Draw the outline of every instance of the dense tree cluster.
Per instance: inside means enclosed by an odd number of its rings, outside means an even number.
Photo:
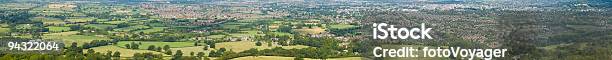
[[[262,45],[261,41],[257,41],[255,44],[257,45],[255,46],[261,46]]]
[[[315,47],[324,48],[334,49],[339,48],[338,45],[340,43],[339,41],[335,39],[330,37],[316,38],[304,37],[306,38],[296,38],[295,40],[291,41],[292,44],[303,45]]]
[[[88,43],[83,44],[82,47],[86,49],[90,48],[95,47],[101,46],[110,45],[114,43],[117,43],[115,42],[114,42],[106,40],[94,40]]]
[[[340,52],[332,49],[320,48],[312,48],[294,49],[285,49],[278,47],[271,49],[258,50],[253,48],[239,53],[229,52],[222,54],[223,56],[217,58],[222,60],[225,59],[230,59],[239,57],[252,56],[279,56],[294,57],[305,58],[309,58],[324,59],[328,58],[347,57],[352,57],[359,56],[352,53],[343,52],[341,53],[337,53]]]
[[[137,42],[132,42],[129,44],[125,44],[125,46],[124,44],[125,48],[130,49],[139,49],[139,47],[142,43],[141,42],[135,43]]]
[[[220,49],[216,51],[214,50],[210,51],[209,53],[209,57],[220,57],[224,55],[224,53],[229,52],[234,52],[232,51],[226,51],[226,49],[224,48],[220,48]]]
[[[134,60],[163,60],[163,56],[161,54],[147,53],[135,53],[132,58]]]

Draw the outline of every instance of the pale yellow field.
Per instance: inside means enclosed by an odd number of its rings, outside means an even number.
[[[295,31],[306,34],[319,34],[326,31],[325,30],[325,29],[318,27],[316,27],[310,28],[305,27],[301,29],[295,29]]]
[[[256,46],[255,43],[257,42],[247,41],[238,41],[236,42],[227,42],[217,43],[216,46],[215,50],[216,49],[223,48],[223,47],[227,49],[229,50],[227,51],[231,50],[235,52],[240,52],[251,49],[251,48],[255,48],[259,50],[268,49],[270,49],[276,47],[281,47],[287,49],[293,49],[308,48],[309,46],[300,45],[290,46],[281,46],[276,44],[272,44],[272,46],[267,46],[267,43],[263,42],[262,41],[262,46]]]
[[[10,28],[0,28],[0,33],[6,33],[10,32]]]

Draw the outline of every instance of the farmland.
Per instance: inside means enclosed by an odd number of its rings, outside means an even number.
[[[491,60],[610,60],[612,56],[612,5],[610,0],[534,0],[503,1],[457,0],[360,0],[356,1],[348,0],[124,0],[0,0],[0,40],[47,41],[60,41],[65,45],[58,50],[51,51],[45,50],[5,52],[8,47],[0,47],[0,60],[460,60],[466,58],[454,57],[423,57],[401,58],[383,58],[373,57],[372,47],[394,48],[411,47],[419,49],[426,47],[458,47],[474,49],[508,49],[508,53],[502,57],[496,57]],[[384,23],[389,24],[384,28],[399,27],[432,28],[430,31],[418,31],[414,29],[407,29],[411,32],[422,32],[420,33],[405,33],[415,35],[426,35],[422,33],[429,33],[433,39],[396,39],[395,34],[402,34],[406,32],[385,32],[372,28],[379,27],[372,24]],[[393,35],[388,37],[394,39],[382,39],[372,38],[381,33]],[[401,29],[390,29],[386,31],[399,30],[406,31]],[[414,54],[421,54],[423,51],[418,51]],[[474,60],[482,60],[485,58],[477,58]]]
[[[112,3],[101,1],[56,1],[58,2],[14,3],[0,3],[0,14],[2,14],[0,21],[0,33],[3,37],[33,39],[41,39],[53,41],[61,41],[64,45],[62,52],[70,55],[60,55],[65,56],[87,57],[87,59],[81,58],[70,58],[66,57],[67,60],[84,60],[91,59],[95,56],[104,56],[97,60],[127,59],[142,60],[172,59],[183,60],[187,59],[198,60],[206,59],[203,57],[222,60],[238,58],[236,59],[243,59],[239,55],[251,56],[262,55],[266,55],[271,57],[282,56],[287,56],[291,59],[296,56],[302,56],[307,59],[323,59],[331,57],[352,57],[358,55],[351,51],[343,51],[351,48],[341,48],[343,41],[338,39],[333,39],[328,30],[328,24],[336,24],[331,27],[344,28],[353,28],[359,26],[344,24],[346,25],[338,25],[338,23],[326,23],[330,19],[291,17],[295,12],[282,11],[274,12],[265,8],[239,4],[235,6],[231,6],[211,4],[191,4],[182,2],[175,4],[154,3],[158,1],[129,3],[125,2]],[[335,53],[328,56],[318,56],[311,54],[322,53]],[[292,51],[296,54],[283,54],[287,51]],[[310,52],[298,52],[303,50],[306,50]],[[283,58],[271,58],[274,59],[285,59]],[[314,44],[307,42],[317,42]],[[108,51],[117,53],[107,53]],[[263,53],[254,53],[259,51]]]

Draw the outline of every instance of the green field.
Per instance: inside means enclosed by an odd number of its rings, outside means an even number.
[[[28,12],[34,13],[38,13],[39,15],[50,16],[61,16],[65,14],[69,14],[74,12],[74,9],[66,8],[61,8],[57,9],[55,8],[39,7],[35,7],[37,8],[33,8]]]
[[[66,23],[62,20],[58,18],[43,17],[35,17],[30,19],[33,21],[35,21],[44,22],[42,23],[46,25],[55,24],[64,24]]]
[[[154,27],[149,29],[143,30],[134,31],[137,33],[144,32],[142,33],[148,34],[156,32],[160,32],[164,30],[166,27]]]
[[[220,39],[226,36],[224,35],[209,35],[211,36],[207,36],[207,38]]]
[[[139,49],[146,49],[149,47],[147,46],[153,45],[157,47],[163,47],[164,45],[168,45],[172,48],[188,47],[190,47],[194,46],[194,43],[192,42],[163,42],[147,41],[121,41],[119,42],[115,45],[123,48],[125,48],[126,43],[127,44],[131,44],[132,42],[136,43],[140,42],[141,44],[140,46],[139,44]]]
[[[83,27],[98,29],[105,30],[108,28],[112,28],[117,27],[115,25],[101,24],[88,24]]]
[[[43,39],[47,39],[60,40],[64,42],[65,44],[66,42],[66,46],[71,46],[69,45],[73,42],[75,42],[80,45],[78,45],[79,47],[82,44],[91,42],[89,41],[98,40],[110,40],[110,38],[98,36],[94,36],[78,35],[73,35],[72,36],[73,32],[61,32],[63,33],[53,34],[45,35],[44,34]],[[70,34],[71,35],[66,35],[66,34]]]
[[[68,31],[66,32],[59,32],[55,33],[43,34],[46,35],[50,35],[63,36],[74,35],[80,32],[76,31]]]
[[[240,28],[240,26],[246,25],[250,23],[246,23],[234,22],[227,22],[229,23],[224,23],[221,28],[226,29],[230,29],[241,30],[250,29],[248,28]]]
[[[228,34],[232,37],[237,37],[235,38],[245,37],[254,36],[252,35],[240,33],[230,33],[232,34]]]
[[[330,28],[335,29],[344,29],[353,28],[357,27],[357,26],[346,24],[333,24],[335,25],[330,25],[329,29]]]
[[[70,27],[62,27],[54,26],[51,26],[47,27],[49,30],[49,32],[58,32],[69,31],[70,29]]]
[[[128,21],[109,21],[105,22],[100,22],[106,24],[111,24],[116,25],[117,24],[126,23]]]
[[[245,33],[254,35],[260,33],[260,31],[254,30],[251,30],[247,31],[240,31],[241,33]]]
[[[274,35],[283,36],[292,36],[294,34],[282,32],[273,32]]]
[[[564,27],[567,27],[574,30],[581,31],[595,31],[602,30],[606,30],[606,28],[604,27],[600,27],[589,25],[567,25]]]
[[[32,29],[33,25],[34,24],[20,24],[14,27],[17,29]]]
[[[221,28],[228,29],[237,29],[235,30],[240,29],[239,26],[241,25],[223,25],[223,27]]]
[[[245,25],[250,23],[245,23],[235,22],[231,22],[229,23],[225,23],[225,25]]]
[[[135,30],[142,29],[150,28],[150,27],[143,25],[138,25],[134,26],[127,27],[115,29],[113,30],[117,31],[122,31],[126,32]]]
[[[66,21],[71,22],[86,22],[95,20],[97,18],[89,17],[85,18],[77,17],[71,17],[73,18],[66,19]]]

